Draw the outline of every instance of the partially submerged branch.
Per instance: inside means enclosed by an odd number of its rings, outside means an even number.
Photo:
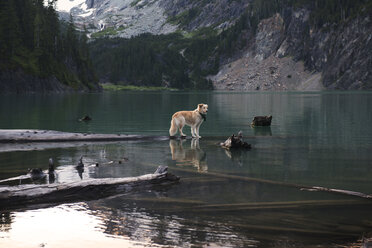
[[[219,144],[224,148],[229,149],[236,149],[240,148],[247,149],[251,149],[251,144],[246,143],[248,142],[243,141],[243,136],[241,130],[236,137],[235,134],[234,134],[228,138],[225,142]]]
[[[315,186],[311,186],[293,183],[288,182],[276,181],[268,179],[264,179],[244,176],[220,173],[216,172],[212,172],[208,171],[203,174],[204,176],[209,177],[228,179],[236,180],[254,183],[261,183],[274,185],[288,187],[296,188],[301,190],[312,191],[316,192],[320,191],[338,194],[347,195],[353,197],[368,199],[372,199],[372,194],[368,194],[360,192],[346,190],[340,189],[334,189],[323,187]],[[183,168],[175,167],[171,170],[192,173],[200,175],[200,173],[194,170]],[[143,164],[141,165],[154,166],[149,164]]]

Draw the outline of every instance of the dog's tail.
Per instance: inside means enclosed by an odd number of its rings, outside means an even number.
[[[171,123],[171,125],[169,131],[169,135],[171,136],[175,136],[175,135],[177,132],[177,126],[175,122],[176,122],[175,118],[172,118]]]

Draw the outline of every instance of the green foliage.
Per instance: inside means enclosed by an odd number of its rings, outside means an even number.
[[[108,36],[113,36],[119,34],[117,33],[125,29],[124,27],[120,27],[117,29],[113,27],[109,27],[104,29],[103,30],[92,34],[91,37],[92,38],[97,39],[95,38],[100,38]]]
[[[141,0],[135,0],[131,2],[130,6],[133,7],[137,5]]]
[[[314,26],[321,27],[327,23],[339,23],[348,19],[349,18],[353,18],[363,13],[369,12],[370,13],[372,9],[372,4],[370,0],[352,0],[354,1],[346,0],[315,0],[311,1],[313,9],[311,15],[311,21]]]
[[[174,91],[177,89],[172,88],[160,87],[142,86],[127,85],[123,85],[113,84],[105,83],[107,84],[101,84],[102,88],[107,91]]]
[[[353,18],[363,13],[370,13],[372,9],[372,2],[368,0],[296,0],[254,0],[249,8],[251,27],[256,27],[260,20],[270,17],[276,13],[282,13],[285,8],[290,7],[296,8],[305,6],[311,10],[310,18],[312,26],[321,27],[325,24],[338,24],[350,18]]]
[[[185,11],[175,16],[168,18],[168,22],[173,23],[171,24],[179,25],[182,27],[186,27],[193,19],[199,15],[200,11],[198,8],[192,8],[190,9]]]
[[[0,0],[0,70],[15,70],[19,68],[26,72],[42,78],[56,77],[61,82],[79,89],[82,84],[89,88],[96,79],[92,71],[92,64],[90,61],[86,36],[82,34],[77,33],[71,19],[69,23],[60,23],[58,16],[53,6],[55,1],[49,1],[46,7],[43,0]]]
[[[165,86],[173,88],[192,88],[191,83],[186,71],[187,63],[174,44],[183,38],[180,34],[162,35],[157,36],[148,34],[144,34],[130,39],[98,39],[91,43],[91,53],[94,60],[93,62],[99,76],[102,78],[108,77],[110,81],[115,83],[120,82],[127,84],[146,86]]]

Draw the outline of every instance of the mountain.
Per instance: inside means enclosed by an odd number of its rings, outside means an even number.
[[[190,31],[204,27],[214,26],[218,23],[222,27],[226,27],[234,23],[235,20],[241,16],[248,4],[244,1],[229,0],[211,1],[168,0],[88,0],[84,1],[80,0],[59,0],[61,8],[67,3],[71,6],[70,12],[74,18],[75,24],[83,30],[84,25],[92,35],[92,37],[100,37],[105,35],[119,37],[129,38],[143,33],[160,34],[168,34],[177,31],[181,25],[185,30]]]
[[[89,43],[93,57],[93,63],[101,80],[124,84],[153,85],[183,88],[211,88],[237,90],[307,90],[330,89],[372,89],[372,42],[371,33],[372,3],[368,0],[247,0],[222,0],[218,1],[206,0],[87,0],[83,2],[79,1],[78,5],[71,9],[76,25],[82,29],[86,27],[93,41]]]

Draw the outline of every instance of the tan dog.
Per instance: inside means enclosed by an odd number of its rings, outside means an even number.
[[[206,104],[198,104],[197,108],[193,111],[181,111],[177,112],[172,116],[171,125],[169,132],[170,136],[174,136],[177,132],[179,129],[180,135],[184,137],[186,136],[183,132],[182,130],[185,125],[187,125],[191,127],[191,133],[193,138],[202,138],[199,134],[199,130],[200,126],[205,119],[206,121],[206,115],[208,111],[208,105]]]

